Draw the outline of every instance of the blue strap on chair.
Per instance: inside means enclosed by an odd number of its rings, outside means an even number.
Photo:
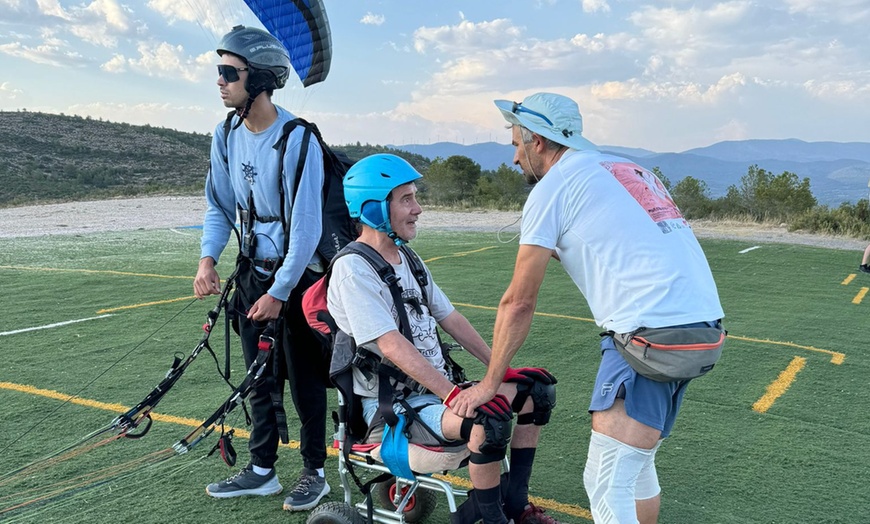
[[[384,463],[395,476],[410,479],[417,479],[409,466],[409,457],[408,453],[409,441],[404,432],[406,421],[406,416],[398,416],[398,422],[393,426],[387,425],[384,430],[381,447],[381,457]]]

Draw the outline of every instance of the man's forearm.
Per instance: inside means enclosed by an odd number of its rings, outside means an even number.
[[[511,361],[528,336],[534,312],[534,304],[512,301],[507,295],[500,304],[497,314],[493,338],[492,355],[485,380],[491,385],[500,384]]]
[[[379,348],[385,357],[410,377],[421,384],[441,398],[445,398],[453,387],[452,383],[425,358],[398,331],[392,331],[378,338],[377,342]]]

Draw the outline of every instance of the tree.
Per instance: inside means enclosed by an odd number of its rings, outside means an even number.
[[[708,186],[705,182],[690,176],[687,176],[677,183],[671,191],[672,196],[685,218],[700,218],[708,216],[712,210],[712,201],[708,194],[709,190]]]
[[[796,174],[787,171],[775,177],[769,172],[760,168],[756,165],[752,165],[741,179],[741,184],[739,188],[732,186],[728,188],[728,193],[725,198],[731,204],[758,221],[769,220],[784,220],[809,210],[816,206],[817,202],[810,189],[810,178],[799,180]]]
[[[431,164],[425,179],[427,191],[427,198],[429,202],[444,204],[453,204],[473,199],[481,173],[481,166],[466,156],[454,155],[445,160],[437,157]]]
[[[528,194],[530,187],[519,172],[504,163],[495,171],[488,171],[479,178],[477,186],[477,200],[480,205],[491,206],[502,209],[519,208],[524,203]]]
[[[658,166],[657,166],[652,169],[652,173],[658,178],[669,192],[671,192],[673,186],[670,180],[663,173]]]

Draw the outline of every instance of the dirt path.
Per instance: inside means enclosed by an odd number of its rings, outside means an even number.
[[[31,237],[46,235],[66,235],[110,231],[124,231],[174,228],[201,225],[205,207],[204,198],[200,196],[132,198],[20,207],[0,210],[0,238]],[[789,232],[785,228],[738,222],[693,221],[692,226],[698,238],[721,238],[763,243],[770,242],[799,244],[847,250],[863,251],[868,242],[849,238]],[[421,214],[419,228],[464,231],[495,231],[518,232],[520,212],[492,211],[453,211],[430,209]]]

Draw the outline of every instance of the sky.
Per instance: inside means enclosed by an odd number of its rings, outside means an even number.
[[[405,144],[511,142],[493,99],[517,100],[539,91],[561,93],[576,100],[583,116],[584,136],[596,144],[642,148],[658,152],[680,152],[726,140],[798,138],[807,141],[870,142],[870,0],[762,0],[645,2],[617,0],[439,0],[324,0],[331,28],[333,57],[327,80],[304,89],[295,75],[273,100],[297,115],[317,123],[327,144]],[[238,23],[262,27],[242,0],[0,0],[0,110],[50,112],[204,133],[212,132],[226,113],[218,94],[215,47],[221,36]]]

